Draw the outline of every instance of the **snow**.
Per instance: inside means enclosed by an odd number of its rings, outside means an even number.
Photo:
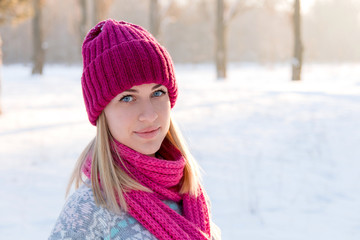
[[[230,64],[228,80],[220,81],[215,80],[214,68],[211,64],[191,65],[175,65],[180,91],[179,98],[173,114],[184,134],[194,155],[204,170],[203,181],[212,202],[213,219],[222,229],[223,239],[279,240],[328,239],[360,239],[360,147],[360,64],[310,64],[304,66],[302,82],[291,82],[290,64],[268,65],[244,64]],[[49,234],[64,203],[66,185],[76,160],[82,150],[95,134],[95,128],[88,122],[83,102],[80,83],[81,66],[46,65],[44,76],[30,76],[30,66],[11,65],[3,67],[2,98],[3,113],[0,117],[0,235],[12,239],[46,239]]]

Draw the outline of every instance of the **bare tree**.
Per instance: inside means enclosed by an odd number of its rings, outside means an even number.
[[[160,9],[159,0],[150,0],[150,31],[155,38],[159,37],[160,33],[160,20],[161,16],[160,15]]]
[[[79,0],[80,7],[81,13],[81,17],[79,25],[80,41],[82,42],[85,37],[86,34],[90,24],[89,23],[89,17],[90,19],[89,12],[89,5],[90,5],[88,0]]]
[[[225,0],[217,0],[216,13],[216,40],[215,59],[216,65],[217,79],[220,80],[226,79],[227,75],[227,33],[230,22],[242,11],[243,11],[249,6],[246,6],[243,0],[239,0],[235,2],[232,6],[228,7]]]
[[[217,78],[218,80],[227,78],[226,77],[227,56],[226,37],[226,28],[224,16],[224,0],[217,0],[216,15],[216,50],[215,54],[216,62],[216,66]]]
[[[0,36],[0,116],[2,113],[1,98],[1,94],[2,90],[1,85],[2,87],[2,66],[3,64],[2,59],[3,61],[2,52],[2,40]]]
[[[91,25],[94,25],[101,21],[105,20],[107,17],[109,9],[113,2],[113,0],[89,0],[92,1],[93,7],[93,24]]]
[[[292,80],[301,80],[301,75],[303,48],[301,34],[301,17],[300,4],[300,0],[294,0],[294,10],[293,17],[294,37],[294,54],[292,62]]]
[[[0,3],[0,24],[2,24],[10,22],[14,24],[18,23],[26,19],[31,16],[32,13],[31,2],[30,0],[1,0]],[[2,61],[2,40],[0,35],[0,98],[1,96],[2,85],[1,82],[2,78],[1,71],[3,62]],[[0,115],[2,112],[1,101],[1,97],[0,100]]]
[[[175,8],[176,2],[175,0],[171,0],[167,1],[166,2],[161,4],[159,0],[150,0],[149,17],[150,15],[149,23],[150,21],[150,32],[155,38],[161,42],[161,30],[163,26],[165,19],[171,15],[172,15],[172,8]],[[177,17],[175,16],[170,16],[173,17]]]
[[[42,9],[44,1],[45,0],[33,0],[34,15],[33,22],[33,65],[32,74],[42,74],[45,58],[45,44],[43,40],[42,14]]]

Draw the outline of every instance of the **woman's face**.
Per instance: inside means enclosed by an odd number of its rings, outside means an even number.
[[[119,94],[106,106],[104,110],[108,125],[111,133],[114,138],[121,143],[145,155],[154,156],[159,149],[169,129],[170,123],[170,113],[171,107],[167,90],[165,86],[152,83],[135,86]]]

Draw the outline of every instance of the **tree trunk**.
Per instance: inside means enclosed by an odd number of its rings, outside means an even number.
[[[81,16],[79,27],[80,39],[81,43],[82,43],[86,35],[87,31],[89,27],[88,20],[89,16],[88,11],[88,0],[79,0],[80,4]]]
[[[33,20],[33,52],[34,50],[33,57],[33,64],[32,74],[42,74],[43,70],[45,54],[43,39],[42,17],[42,0],[34,0],[34,10],[35,14]]]
[[[2,103],[1,105],[2,101],[2,68],[3,64],[2,59],[2,40],[0,35],[0,116],[2,113]]]
[[[93,4],[93,20],[95,21],[94,26],[99,22],[107,19],[108,11],[110,7],[113,2],[113,0],[91,0]]]
[[[99,0],[91,0],[93,3],[93,23],[92,25],[94,26],[99,22],[101,21],[101,11],[100,7],[101,9],[101,4]]]
[[[220,80],[224,80],[226,77],[226,66],[227,62],[226,45],[226,26],[224,20],[224,1],[222,0],[217,0],[217,5],[216,12],[217,10],[216,25],[216,54],[215,52],[216,63],[217,79]]]
[[[159,1],[157,0],[150,0],[150,31],[153,36],[157,39],[160,37],[160,10]]]
[[[300,4],[300,0],[294,0],[294,13],[293,17],[294,31],[294,55],[292,63],[292,80],[301,80],[301,76],[302,60],[303,49],[301,35],[301,21]]]

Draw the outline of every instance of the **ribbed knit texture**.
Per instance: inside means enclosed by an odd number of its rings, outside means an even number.
[[[153,36],[142,27],[122,21],[118,22],[112,19],[108,19],[97,24],[86,36],[82,48],[83,63],[82,86],[84,100],[89,119],[92,124],[96,126],[96,121],[101,112],[112,99],[120,93],[134,86],[149,83],[154,83],[161,84],[167,87],[172,108],[175,104],[177,96],[177,87],[174,72],[172,59],[164,47],[159,44]]]
[[[187,239],[191,240],[200,239],[211,239],[210,226],[209,211],[204,193],[199,185],[199,194],[197,198],[188,194],[179,194],[178,190],[183,176],[185,161],[180,152],[169,141],[165,140],[159,152],[164,159],[160,159],[147,156],[137,152],[118,142],[114,145],[126,167],[122,165],[115,152],[113,154],[116,163],[125,171],[139,182],[153,191],[152,193],[140,191],[129,191],[125,196],[129,208],[128,212],[155,236],[159,239],[177,239],[182,240]],[[180,203],[182,202],[183,208],[183,217],[162,202],[162,200],[171,200]],[[91,178],[91,159],[88,159],[83,168],[83,172],[87,177]]]

